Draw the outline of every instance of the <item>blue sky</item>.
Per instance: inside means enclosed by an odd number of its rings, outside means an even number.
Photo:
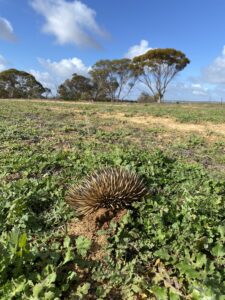
[[[75,72],[86,75],[90,67],[98,60],[103,58],[108,59],[128,57],[143,53],[150,48],[159,48],[170,47],[183,51],[191,61],[190,65],[178,75],[169,87],[166,95],[167,99],[214,100],[225,98],[225,0],[160,0],[156,1],[150,0],[86,0],[82,1],[70,0],[0,0],[0,70],[13,67],[31,72],[45,85],[55,90],[57,85],[69,77]]]

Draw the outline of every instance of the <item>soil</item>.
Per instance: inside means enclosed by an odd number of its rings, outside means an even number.
[[[86,216],[81,219],[77,220],[77,219],[68,224],[68,234],[73,237],[80,236],[84,236],[92,241],[92,247],[90,251],[90,260],[101,260],[104,256],[105,252],[104,249],[107,244],[107,240],[110,234],[106,233],[99,234],[97,232],[100,230],[105,230],[109,229],[110,222],[112,221],[118,223],[126,213],[128,210],[112,211],[105,209],[99,209],[99,210]]]
[[[181,131],[188,132],[196,132],[204,134],[214,133],[225,136],[225,124],[214,124],[210,122],[206,122],[203,124],[194,124],[180,123],[172,118],[161,117],[147,116],[132,116],[126,117],[124,113],[113,113],[113,117],[114,117],[122,121],[127,121],[135,124],[144,125],[158,125],[156,126],[162,125],[168,129]],[[89,105],[94,103],[90,102],[63,101],[57,100],[42,100],[37,99],[29,101],[33,102],[59,103],[66,104],[64,103],[71,104],[84,104]],[[59,110],[57,111],[67,110],[76,112],[80,112],[82,110],[74,108],[72,110],[71,107],[65,108],[67,107],[56,107],[52,106],[50,110]],[[112,118],[112,114],[99,114],[100,117],[105,118]],[[124,106],[124,104],[117,104],[117,106]],[[23,101],[25,100],[20,100]]]
[[[157,126],[161,125],[168,129],[181,131],[188,132],[192,131],[200,133],[207,134],[210,132],[217,133],[215,134],[225,135],[225,124],[214,124],[210,122],[206,122],[203,126],[203,124],[194,124],[180,123],[175,120],[172,118],[159,117],[149,116],[132,116],[126,117],[124,113],[117,113],[113,114],[113,118],[114,117],[122,121],[127,121],[135,124],[146,125],[157,125]],[[102,114],[101,114],[101,116],[106,118],[110,117],[111,119],[112,115]]]

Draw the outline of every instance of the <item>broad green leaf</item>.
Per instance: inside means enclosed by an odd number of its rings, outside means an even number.
[[[83,284],[79,286],[78,286],[76,294],[79,296],[88,295],[89,290],[91,285],[89,284],[91,283],[85,283]]]
[[[216,256],[220,257],[225,256],[225,248],[223,244],[217,243],[216,246],[213,247],[211,253]]]
[[[164,287],[154,286],[151,288],[151,292],[156,296],[157,300],[168,300],[167,297],[167,289]]]
[[[78,254],[82,256],[83,257],[84,257],[88,254],[87,253],[91,246],[91,241],[85,237],[81,236],[79,236],[76,240],[76,245]]]
[[[27,237],[26,233],[24,233],[20,236],[19,241],[19,247],[23,249],[24,249],[26,245]]]

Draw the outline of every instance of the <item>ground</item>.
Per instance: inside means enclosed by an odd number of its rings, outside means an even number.
[[[1,100],[1,108],[3,116],[3,126],[9,126],[8,129],[24,132],[33,130],[36,135],[32,138],[24,138],[20,143],[24,144],[49,145],[58,149],[70,151],[73,149],[76,139],[88,141],[94,141],[100,145],[104,145],[108,146],[113,143],[119,145],[130,144],[151,150],[157,147],[166,151],[169,155],[178,157],[185,160],[195,161],[202,164],[213,172],[218,170],[220,175],[224,175],[225,171],[225,105],[215,104],[166,104],[160,105],[95,103],[84,103],[53,101],[29,101],[17,101]],[[10,114],[15,114],[18,109],[18,113],[13,120],[9,118]],[[47,132],[53,133],[46,136]]]
[[[197,269],[206,258],[215,260],[216,255],[209,254],[209,250],[219,255],[213,268],[218,268],[216,288],[218,285],[224,264],[218,240],[224,234],[221,222],[224,197],[223,184],[225,177],[225,105],[215,104],[151,104],[70,102],[46,100],[0,100],[0,223],[1,227],[0,246],[5,251],[0,261],[0,265],[8,266],[0,270],[0,281],[4,280],[4,285],[0,292],[0,299],[30,299],[35,295],[40,299],[99,299],[92,295],[97,292],[106,295],[104,299],[126,299],[125,295],[133,289],[130,299],[146,299],[147,295],[151,295],[152,299],[203,299],[196,296],[198,292],[190,289],[197,284],[191,276],[184,279],[179,270],[183,268],[178,260],[176,270],[163,260],[168,254],[155,254],[162,250],[153,247],[151,239],[161,248],[165,239],[163,226],[171,226],[171,232],[180,239],[177,243],[180,247],[186,247],[186,240],[196,231],[196,246],[210,234],[209,245],[193,263]],[[121,166],[143,174],[151,186],[153,201],[146,204],[146,209],[137,205],[137,216],[124,210],[112,215],[108,212],[98,212],[80,220],[64,201],[68,188],[98,167]],[[114,267],[112,261],[103,264],[111,275],[102,279],[102,273],[96,269],[96,261],[102,261],[108,241],[112,257],[121,257],[121,265]],[[136,229],[143,226],[150,232],[150,240],[143,234],[139,242],[136,238]],[[160,287],[153,285],[151,291],[139,286],[141,275],[149,285],[157,281]],[[146,253],[137,259],[136,254],[146,248],[145,242],[154,254]],[[158,298],[154,295],[171,292],[171,298]],[[206,296],[211,292],[203,288],[210,286],[211,279],[200,288],[204,291]],[[201,225],[209,222],[207,214],[215,214],[209,227]],[[128,276],[129,272],[125,268],[122,274],[122,267],[133,268],[134,276]],[[109,290],[104,291],[99,288],[106,283]],[[15,275],[11,270],[14,265],[18,266]],[[76,298],[67,298],[71,290]],[[85,239],[79,244],[77,238],[81,236]],[[118,278],[112,272],[118,268]],[[61,274],[67,273],[71,274],[64,278]],[[164,217],[171,221],[164,224]],[[168,235],[168,243],[174,242]],[[125,281],[123,290],[120,280]],[[94,271],[90,280],[90,269]],[[212,293],[219,293],[216,289],[212,289]],[[174,293],[182,298],[172,297]],[[201,199],[200,204],[196,204],[197,199]],[[88,239],[92,242],[90,250]],[[87,298],[85,292],[92,296]],[[175,250],[178,245],[172,244]],[[150,267],[152,271],[146,275]],[[137,260],[142,262],[137,266]],[[181,219],[185,225],[183,229]],[[201,260],[197,266],[197,259]]]

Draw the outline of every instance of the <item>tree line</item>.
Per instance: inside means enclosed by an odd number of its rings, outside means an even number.
[[[177,73],[184,69],[190,62],[184,53],[175,49],[170,48],[160,49],[151,49],[144,54],[136,57],[131,60],[127,58],[111,60],[99,60],[91,68],[87,77],[77,74],[73,74],[71,79],[66,79],[63,83],[59,85],[57,92],[59,98],[66,100],[81,100],[104,101],[115,101],[127,99],[132,90],[139,81],[145,89],[138,100],[145,102],[154,101],[161,102],[168,86]],[[48,97],[51,93],[50,89],[43,87],[41,83],[36,80],[34,76],[26,72],[13,69],[0,72],[0,98],[39,98]]]

